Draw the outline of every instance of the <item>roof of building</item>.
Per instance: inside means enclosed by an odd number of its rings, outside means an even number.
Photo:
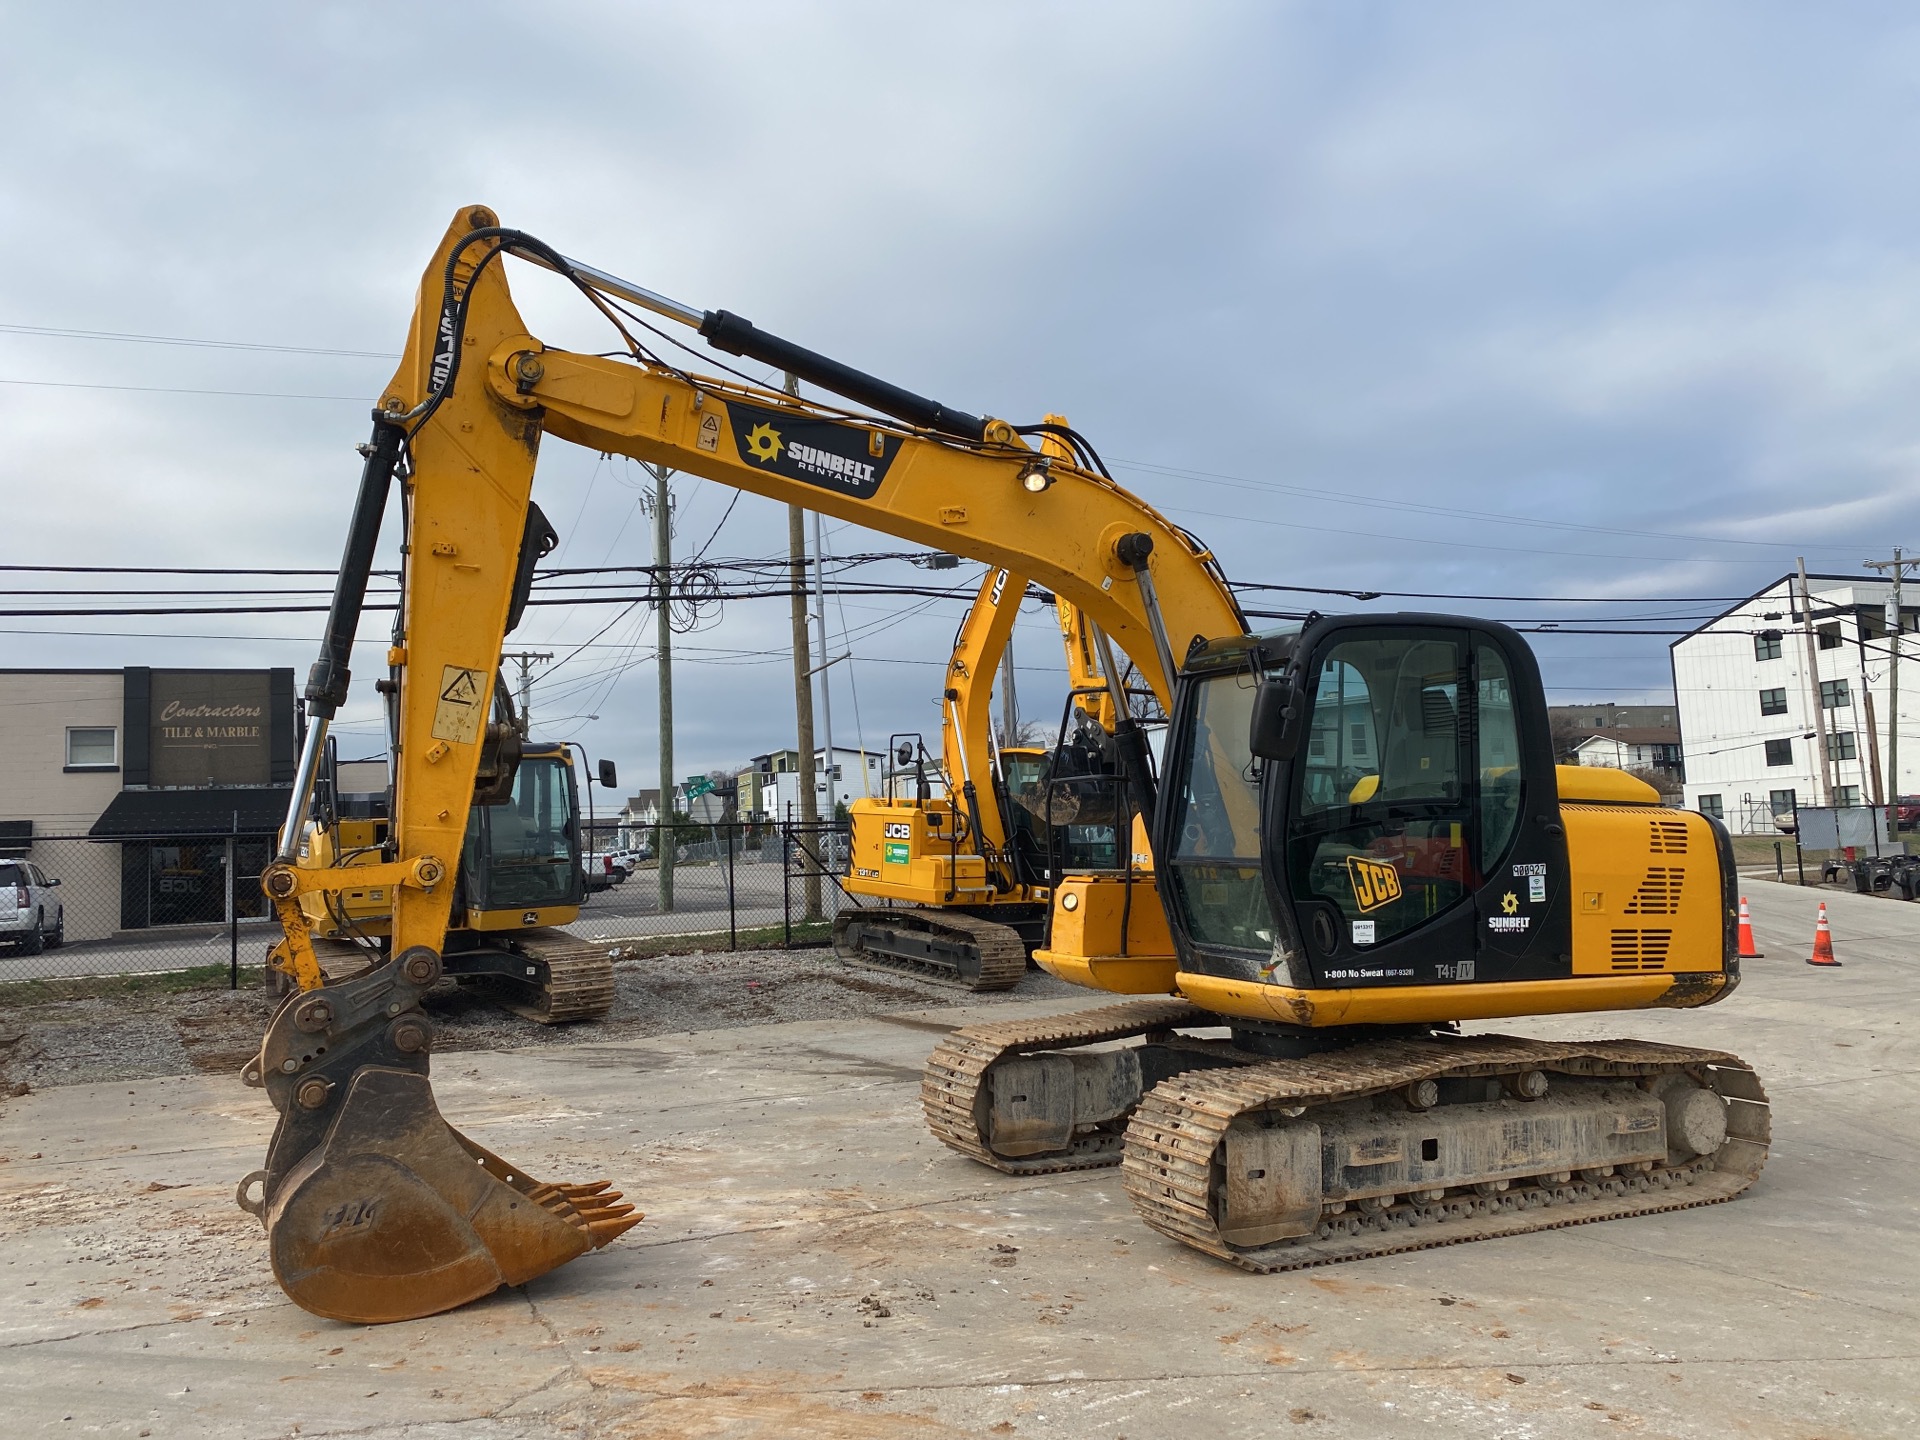
[[[1676,727],[1618,727],[1588,733],[1572,747],[1577,749],[1597,740],[1606,740],[1633,745],[1680,744],[1682,732]]]
[[[1670,650],[1704,632],[1712,631],[1713,626],[1784,585],[1789,587],[1786,599],[1790,609],[1789,617],[1782,622],[1781,628],[1801,623],[1798,611],[1790,608],[1797,602],[1791,586],[1800,578],[1796,573],[1788,573],[1772,581],[1713,617],[1700,623],[1692,630],[1670,641]],[[1808,573],[1807,582],[1821,581],[1852,586],[1890,585],[1890,581],[1871,575],[1846,575],[1823,573]],[[1838,608],[1819,609],[1817,603],[1812,617],[1819,620],[1830,614],[1848,613]]]

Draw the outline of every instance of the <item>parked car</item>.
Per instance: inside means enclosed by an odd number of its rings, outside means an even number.
[[[1897,797],[1895,804],[1896,812],[1896,821],[1898,829],[1907,830],[1913,829],[1920,820],[1920,795],[1902,795]]]
[[[45,946],[56,946],[64,942],[64,908],[54,891],[61,881],[48,878],[37,864],[24,860],[0,860],[0,943],[11,943],[26,955],[38,954]]]
[[[630,871],[615,864],[612,856],[605,854],[587,854],[582,856],[582,865],[588,893],[598,893],[625,882]]]

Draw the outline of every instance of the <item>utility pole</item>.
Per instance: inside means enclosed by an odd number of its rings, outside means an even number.
[[[1902,558],[1902,548],[1895,547],[1891,561],[1865,561],[1863,566],[1891,575],[1892,588],[1885,616],[1890,650],[1886,792],[1888,839],[1897,843],[1899,797],[1901,793],[1898,764],[1899,700],[1898,680],[1902,625],[1901,594],[1905,568],[1920,565],[1920,561]]]
[[[788,507],[790,605],[797,735],[800,818],[804,827],[818,822],[818,808],[814,788],[814,733],[811,684],[812,666],[807,627],[805,510],[791,503]],[[805,848],[801,849],[804,881],[805,918],[816,922],[824,916],[819,869],[808,860]],[[787,371],[784,388],[789,396],[798,396],[798,376]]]
[[[1014,637],[1010,630],[1002,659],[1001,687],[1003,736],[1000,749],[1020,744],[1019,733],[1018,708],[1014,661]],[[1012,602],[1018,604],[1018,598]]]
[[[825,612],[823,519],[819,512],[814,512],[815,552],[815,602],[818,648],[822,658],[818,668],[820,679],[820,709],[824,738],[824,770],[827,801],[826,817],[830,822],[837,819],[837,794],[834,774],[835,756],[831,715],[830,668],[835,660],[828,658],[827,624]]]
[[[674,908],[674,873],[675,847],[673,797],[674,782],[672,677],[671,668],[671,497],[668,481],[674,472],[666,466],[642,463],[655,478],[654,511],[656,628],[658,672],[658,762],[660,823],[656,843],[657,904],[659,913],[671,913]]]
[[[507,652],[502,655],[502,660],[516,662],[519,669],[517,692],[522,738],[528,738],[532,730],[530,688],[531,680],[530,673],[532,664],[551,662],[555,657],[549,652]]]
[[[1812,618],[1812,604],[1804,557],[1799,557],[1797,563],[1801,595],[1800,600],[1801,617],[1808,671],[1807,685],[1812,705],[1816,735],[1816,801],[1824,807],[1832,804],[1831,759],[1829,755],[1828,731],[1819,674],[1817,640]]]

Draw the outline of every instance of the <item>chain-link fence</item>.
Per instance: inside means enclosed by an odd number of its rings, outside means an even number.
[[[663,868],[657,855],[639,861],[612,884],[589,895],[578,920],[566,927],[572,933],[596,940],[680,940],[701,948],[757,948],[819,940],[845,900],[838,879],[846,871],[850,831],[846,822],[748,824],[729,822],[679,828],[671,864]],[[603,881],[609,861],[597,861]]]
[[[260,966],[281,932],[258,882],[273,849],[270,835],[139,836],[103,841],[83,835],[41,836],[0,859],[0,1002],[8,982],[218,968],[230,979]],[[613,869],[603,857],[589,857],[589,869],[599,874],[569,932],[586,939],[643,942],[648,950],[758,948],[819,942],[844,901],[838,877],[845,872],[849,833],[846,823],[748,825],[727,823],[681,830],[672,863],[664,872],[655,857]]]
[[[258,881],[272,849],[270,836],[237,834],[120,836],[108,842],[83,835],[39,835],[0,859],[0,982],[96,975],[118,975],[215,967],[232,972],[242,965],[257,966],[279,934]]]

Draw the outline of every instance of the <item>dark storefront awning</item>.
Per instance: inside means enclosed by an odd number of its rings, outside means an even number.
[[[94,839],[118,839],[142,837],[216,837],[234,834],[258,836],[275,832],[284,820],[291,794],[289,785],[166,790],[123,790],[88,831]]]

